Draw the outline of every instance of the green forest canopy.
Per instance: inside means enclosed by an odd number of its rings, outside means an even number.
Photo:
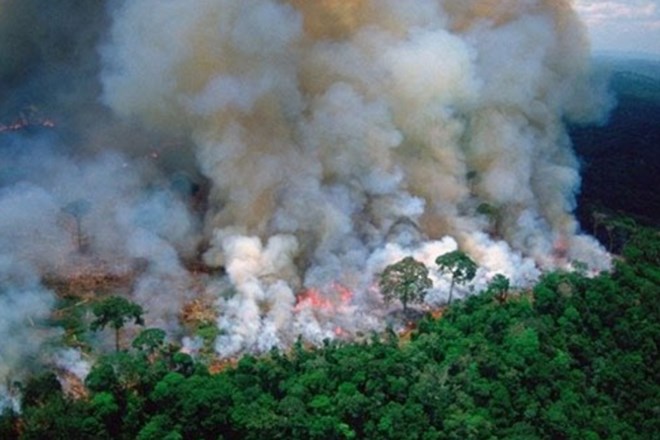
[[[425,317],[409,342],[400,340],[394,332],[375,336],[367,343],[327,342],[323,348],[309,349],[299,343],[287,353],[275,350],[261,358],[244,356],[236,366],[212,376],[204,363],[160,344],[149,344],[149,350],[122,351],[99,359],[87,379],[88,398],[74,399],[66,396],[50,371],[25,383],[22,415],[6,410],[0,419],[0,438],[42,439],[330,439],[335,438],[406,439],[653,439],[660,430],[660,297],[660,239],[656,230],[637,231],[612,273],[586,279],[581,273],[555,272],[546,274],[532,290],[502,297],[495,288],[452,305],[440,320]]]

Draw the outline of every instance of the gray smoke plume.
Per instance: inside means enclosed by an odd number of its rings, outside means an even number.
[[[0,4],[0,242],[0,281],[0,335],[5,342],[0,350],[0,383],[20,380],[26,364],[49,363],[60,369],[71,356],[68,349],[53,354],[51,348],[62,334],[44,323],[56,304],[57,295],[42,282],[47,279],[75,279],[86,271],[110,277],[135,277],[134,285],[127,291],[113,292],[130,295],[149,311],[148,323],[177,332],[180,308],[190,294],[190,280],[180,261],[196,255],[201,220],[191,213],[188,200],[194,167],[174,154],[163,158],[158,149],[159,144],[180,141],[169,136],[165,142],[157,133],[149,133],[130,121],[121,121],[99,102],[101,93],[99,45],[108,30],[112,2],[92,2],[83,5],[74,0],[46,3],[36,0],[7,0]],[[16,272],[32,274],[28,281],[14,281]],[[70,362],[72,372],[77,375],[84,370]],[[84,290],[77,293],[86,297],[97,292]],[[170,163],[177,164],[175,173]]]
[[[580,170],[565,129],[565,121],[586,122],[603,120],[609,107],[608,95],[590,81],[588,41],[568,0],[417,0],[411,3],[392,0],[115,0],[76,10],[73,1],[56,3],[48,15],[33,1],[15,1],[0,5],[0,33],[7,36],[0,50],[12,56],[0,64],[0,77],[7,99],[1,114],[20,112],[25,103],[43,102],[43,112],[61,116],[60,135],[4,133],[1,202],[8,254],[37,268],[38,274],[64,272],[68,262],[93,255],[119,270],[138,261],[145,265],[129,294],[148,309],[147,320],[180,335],[177,319],[182,304],[199,294],[182,261],[193,261],[201,248],[205,265],[225,269],[226,275],[205,277],[203,294],[216,300],[219,334],[215,350],[222,356],[287,346],[300,335],[314,344],[333,337],[348,338],[383,327],[388,310],[375,286],[376,275],[387,265],[411,254],[433,268],[436,256],[461,247],[481,265],[474,283],[459,294],[480,290],[499,271],[519,287],[533,282],[542,270],[568,266],[577,259],[597,270],[609,268],[610,258],[594,239],[581,234],[573,214]],[[24,35],[16,19],[54,17],[43,35]],[[439,304],[446,300],[447,280],[434,273],[434,288],[426,301]],[[84,255],[71,234],[78,219],[84,235]]]
[[[206,254],[207,264],[227,267],[237,295],[219,304],[221,336],[217,350],[223,354],[284,344],[309,325],[299,322],[292,295],[300,287],[330,291],[335,282],[355,291],[350,303],[360,309],[372,300],[369,285],[378,271],[402,255],[419,252],[431,238],[450,235],[482,264],[484,275],[501,270],[518,284],[535,279],[539,268],[552,268],[579,259],[598,269],[609,267],[609,258],[593,239],[580,235],[572,212],[579,183],[578,167],[563,121],[600,118],[607,103],[588,85],[588,48],[583,29],[566,1],[417,1],[412,4],[393,1],[209,1],[161,3],[145,0],[124,3],[116,12],[110,38],[103,51],[103,100],[122,117],[139,119],[153,128],[189,134],[202,172],[212,184],[204,230],[214,237]],[[420,228],[421,243],[394,251],[386,245],[398,242],[390,230],[404,217]],[[337,317],[329,323],[311,320],[324,336],[330,336]],[[279,253],[271,242],[284,234],[288,245]],[[242,232],[227,233],[227,226],[240,226]]]

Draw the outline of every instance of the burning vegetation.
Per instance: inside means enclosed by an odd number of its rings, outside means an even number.
[[[565,129],[565,121],[596,122],[606,114],[610,99],[590,76],[586,35],[568,1],[512,0],[497,6],[486,0],[353,1],[239,0],[197,2],[145,0],[94,2],[82,7],[77,1],[8,0],[0,8],[0,115],[11,115],[0,127],[0,333],[9,342],[0,348],[0,379],[13,377],[56,340],[92,354],[108,349],[110,336],[86,331],[95,303],[115,294],[143,307],[145,326],[164,329],[171,345],[195,356],[232,361],[243,354],[290,348],[297,341],[316,347],[328,340],[353,340],[384,331],[391,322],[405,327],[408,317],[396,315],[399,307],[438,307],[486,288],[497,273],[507,277],[513,289],[533,285],[543,271],[570,267],[577,260],[596,272],[610,267],[610,255],[592,238],[582,233],[572,213],[579,184],[578,164]],[[383,271],[408,257],[429,269],[415,294],[385,299],[379,281]],[[437,257],[457,251],[476,263],[467,276],[438,272]],[[57,324],[36,330],[25,318]]]
[[[40,116],[38,110],[31,108],[25,112],[21,112],[19,116],[11,122],[7,123],[0,123],[0,134],[10,132],[15,132],[32,128],[54,128],[56,125],[52,119]]]

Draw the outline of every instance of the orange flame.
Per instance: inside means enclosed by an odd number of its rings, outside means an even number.
[[[353,292],[346,287],[338,283],[333,283],[326,296],[318,288],[309,288],[300,293],[297,297],[297,301],[293,311],[298,312],[306,308],[310,308],[315,310],[327,312],[335,312],[338,308],[349,304],[353,297]]]
[[[338,283],[334,283],[333,285],[333,289],[337,292],[339,292],[341,304],[346,305],[350,303],[353,297],[353,292],[348,288]]]
[[[303,309],[308,307],[319,310],[332,310],[333,306],[332,302],[328,299],[322,296],[320,292],[316,289],[311,288],[298,295],[296,305],[294,309],[295,311],[299,311]]]

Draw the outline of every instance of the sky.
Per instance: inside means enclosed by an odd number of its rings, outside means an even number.
[[[609,51],[636,52],[643,52],[660,57],[660,0],[575,0],[576,9],[588,26],[594,52]]]

